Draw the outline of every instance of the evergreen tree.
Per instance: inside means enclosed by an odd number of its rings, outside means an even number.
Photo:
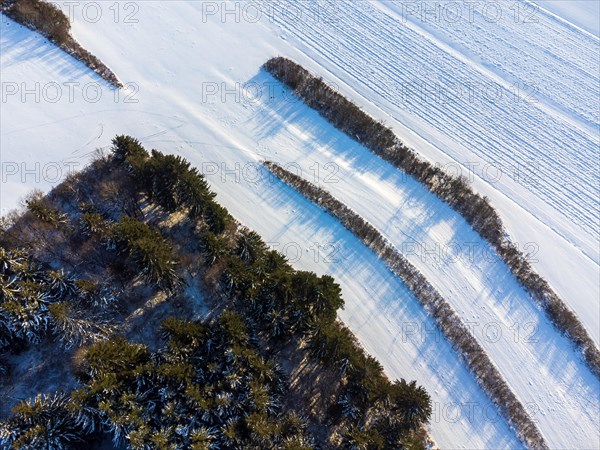
[[[0,423],[0,443],[8,447],[21,450],[56,449],[56,450],[72,448],[74,444],[84,441],[85,437],[96,430],[98,421],[93,412],[88,416],[89,412],[74,412],[69,405],[69,398],[64,394],[59,393],[52,395],[38,394],[34,399],[21,402],[13,408],[13,415],[7,420]]]
[[[133,170],[141,167],[145,159],[149,156],[147,151],[146,151],[138,140],[130,136],[120,135],[112,139],[112,150],[115,160],[120,163],[124,163],[131,170]]]
[[[211,265],[223,258],[229,253],[229,245],[226,239],[218,236],[210,231],[206,231],[202,236],[201,245],[207,258],[208,264]]]
[[[231,219],[227,210],[214,201],[212,201],[207,203],[204,209],[204,217],[208,224],[210,229],[213,233],[218,234],[222,233],[226,228]]]
[[[160,233],[145,223],[124,215],[116,226],[114,231],[116,240],[119,244],[121,251],[129,255],[136,263],[145,279],[170,292],[174,292],[182,286],[183,280],[178,276],[176,269],[178,265],[171,245],[164,239]]]
[[[51,321],[51,329],[67,349],[106,339],[114,332],[114,327],[102,318],[80,310],[77,310],[73,304],[69,302],[52,303],[48,307],[49,314]]]
[[[407,382],[403,379],[394,383],[391,397],[392,411],[399,427],[406,430],[415,430],[422,424],[428,421],[432,411],[431,401],[430,397],[424,388],[416,385],[416,381]]]
[[[49,204],[48,200],[43,195],[40,191],[36,191],[30,195],[25,202],[28,210],[32,214],[41,221],[55,227],[67,223],[67,218],[66,214],[62,213],[56,208]]]

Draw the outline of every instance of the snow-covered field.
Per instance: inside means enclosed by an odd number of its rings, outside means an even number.
[[[600,36],[600,22],[598,18],[600,14],[600,2],[588,0],[534,0],[535,4],[556,15],[568,22],[598,37]]]
[[[285,253],[298,268],[333,274],[342,286],[347,309],[340,316],[392,377],[416,378],[432,395],[435,410],[430,433],[442,448],[514,448],[520,444],[471,376],[408,291],[377,258],[331,218],[280,183],[269,181],[256,164],[262,159],[298,164],[306,178],[322,185],[370,221],[421,270],[463,318],[534,419],[552,448],[600,448],[600,388],[597,381],[484,243],[459,216],[418,185],[327,124],[318,115],[284,93],[279,85],[258,67],[271,56],[287,55],[324,77],[374,116],[382,119],[420,153],[454,171],[460,168],[499,210],[513,239],[530,253],[535,266],[579,316],[596,342],[600,342],[598,121],[600,116],[599,43],[589,1],[567,8],[557,2],[539,2],[543,10],[524,2],[495,2],[502,14],[497,20],[493,8],[456,11],[451,3],[439,2],[441,13],[422,12],[424,2],[262,2],[247,3],[146,1],[72,6],[74,36],[130,86],[118,94],[78,63],[36,35],[3,17],[0,43],[2,78],[0,153],[2,168],[0,206],[5,214],[34,186],[46,190],[71,168],[82,167],[97,147],[106,147],[116,133],[138,136],[146,146],[181,153],[205,172],[219,199],[235,216]],[[68,13],[70,3],[55,2]]]

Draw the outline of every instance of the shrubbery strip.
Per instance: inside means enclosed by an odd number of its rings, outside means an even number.
[[[547,281],[537,274],[525,256],[507,236],[501,218],[488,199],[475,192],[463,177],[453,176],[419,157],[417,153],[401,142],[392,130],[363,111],[356,105],[298,64],[286,58],[278,57],[269,60],[262,66],[266,71],[288,87],[307,105],[314,109],[334,126],[397,168],[414,177],[430,191],[453,208],[492,246],[511,272],[539,306],[543,308],[550,320],[561,333],[570,339],[583,355],[585,361],[596,377],[600,378],[600,351],[576,315],[553,290]]]
[[[56,5],[40,0],[2,0],[0,11],[18,23],[41,34],[70,55],[82,62],[102,78],[115,87],[119,88],[124,87],[114,73],[98,58],[85,49],[71,36],[69,18]]]
[[[335,198],[331,194],[272,162],[265,162],[265,166],[276,176],[334,216],[350,231],[360,239],[380,257],[396,275],[400,277],[427,311],[434,319],[451,344],[464,359],[482,388],[514,427],[519,437],[529,448],[536,449],[548,448],[541,434],[523,406],[513,393],[483,349],[474,338],[455,311],[419,271],[370,224],[357,214]]]

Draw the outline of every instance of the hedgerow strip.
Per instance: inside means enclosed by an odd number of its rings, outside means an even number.
[[[263,66],[266,71],[293,91],[305,104],[314,109],[332,125],[394,166],[414,177],[430,191],[460,214],[483,239],[487,240],[515,277],[537,305],[542,308],[555,327],[574,344],[595,376],[600,380],[600,351],[577,316],[554,291],[546,280],[537,273],[525,256],[509,238],[498,213],[487,198],[475,192],[463,178],[451,175],[421,158],[416,152],[402,143],[392,130],[366,113],[323,81],[292,60],[282,57],[269,59]]]
[[[433,319],[456,351],[463,359],[483,390],[487,394],[503,415],[514,428],[517,435],[529,449],[544,449],[548,448],[542,435],[522,404],[512,391],[496,367],[451,306],[421,273],[373,226],[325,190],[286,170],[276,163],[268,161],[263,164],[276,176],[337,219],[385,262],[392,272],[402,280]]]

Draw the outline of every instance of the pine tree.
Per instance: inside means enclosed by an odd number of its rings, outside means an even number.
[[[65,272],[61,269],[57,271],[47,271],[47,283],[48,287],[47,294],[50,299],[54,300],[58,300],[66,298],[72,298],[76,291],[75,278],[70,275],[63,273]]]
[[[208,261],[208,265],[212,265],[219,260],[224,257],[229,253],[229,245],[226,239],[218,236],[210,231],[206,231],[202,236],[201,245],[206,256]]]
[[[76,294],[77,304],[85,308],[99,309],[102,310],[117,303],[118,297],[116,290],[107,283],[103,283],[102,285],[86,280],[80,279],[75,282],[77,292]]]
[[[51,304],[47,307],[51,321],[51,329],[67,349],[107,339],[116,329],[101,317],[77,309],[69,302],[61,302]]]
[[[138,140],[129,136],[120,135],[112,139],[112,150],[115,160],[120,163],[125,163],[131,170],[134,166],[138,166],[141,161],[145,160],[148,156],[148,152],[146,151]]]
[[[87,435],[93,432],[95,421],[92,417],[82,421],[72,410],[69,405],[69,398],[64,394],[58,393],[51,395],[38,394],[34,399],[20,402],[13,409],[13,415],[7,420],[0,424],[0,443],[15,449],[66,449],[71,448],[73,444],[84,441]]]
[[[254,231],[245,230],[239,234],[237,242],[236,253],[239,258],[250,265],[263,257],[267,249],[260,236]]]
[[[209,201],[206,205],[204,209],[204,217],[208,224],[210,229],[213,233],[218,234],[222,233],[226,228],[231,219],[227,210],[214,201]]]
[[[49,204],[40,191],[36,191],[30,195],[25,202],[28,210],[31,213],[38,219],[43,222],[53,226],[58,227],[63,224],[67,223],[67,218],[66,214],[62,213],[57,209]]]
[[[403,429],[408,430],[415,430],[420,426],[428,421],[432,411],[431,401],[430,397],[424,388],[416,385],[416,381],[406,382],[403,378],[393,384],[393,389],[391,398],[392,404],[392,410],[399,426]]]
[[[352,425],[346,434],[344,434],[344,440],[345,448],[356,450],[377,450],[386,448],[385,441],[376,428],[360,428]]]
[[[171,245],[165,240],[159,232],[145,223],[124,215],[115,229],[115,236],[121,251],[127,254],[135,261],[146,280],[171,293],[176,291],[183,285],[183,281],[176,271],[178,265]]]

